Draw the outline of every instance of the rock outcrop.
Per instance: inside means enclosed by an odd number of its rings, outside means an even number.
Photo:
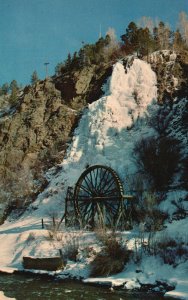
[[[64,103],[71,106],[74,109],[82,109],[87,103],[91,103],[95,101],[101,97],[103,93],[103,86],[106,82],[108,78],[112,73],[112,65],[106,64],[102,64],[98,66],[94,65],[87,66],[82,69],[78,71],[73,72],[64,74],[62,76],[54,77],[54,83],[56,88],[61,91],[61,95]]]
[[[147,60],[151,65],[152,68],[155,72],[157,76],[158,96],[158,103],[162,104],[167,101],[172,103],[175,100],[173,99],[187,97],[188,93],[188,80],[187,76],[188,68],[188,52],[185,51],[177,53],[171,50],[164,50],[155,52],[149,56]]]
[[[32,87],[25,88],[25,91],[18,101],[17,108],[11,115],[11,111],[1,119],[0,130],[0,154],[1,170],[5,165],[17,164],[15,165],[23,164],[27,164],[31,166],[35,163],[37,157],[43,153],[48,149],[54,150],[55,148],[59,148],[66,142],[69,137],[77,117],[77,112],[62,103],[60,92],[55,87],[51,80],[45,80]]]

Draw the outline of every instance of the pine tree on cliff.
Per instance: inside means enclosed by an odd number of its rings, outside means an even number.
[[[10,84],[10,89],[11,93],[10,98],[10,103],[14,104],[16,102],[19,89],[19,88],[18,84],[16,80],[13,80]]]
[[[133,52],[137,51],[138,43],[138,29],[135,23],[133,22],[131,22],[128,26],[126,30],[126,33],[121,36],[121,40],[123,41],[124,45],[124,50],[125,50],[127,54],[133,53]]]
[[[183,39],[181,34],[179,30],[177,29],[173,34],[173,50],[178,51],[183,49],[186,48],[186,45],[184,40]]]
[[[71,70],[72,60],[71,55],[72,54],[68,53],[68,56],[65,62],[65,67],[67,71]]]
[[[2,95],[7,95],[9,91],[9,87],[10,88],[8,83],[4,83],[1,88],[1,91]]]
[[[36,71],[35,70],[31,76],[31,84],[34,85],[36,84],[38,80],[39,80],[38,75]]]
[[[150,28],[138,28],[136,24],[133,22],[131,22],[128,26],[128,27],[125,34],[121,36],[121,38],[124,44],[124,50],[125,50],[127,54],[131,54],[135,52],[140,56],[147,55],[149,54],[149,52],[153,51],[154,45],[154,41],[149,29]]]
[[[137,34],[137,51],[140,56],[143,56],[148,55],[153,51],[154,47],[154,41],[152,36],[148,28],[147,27],[145,28],[139,28]]]

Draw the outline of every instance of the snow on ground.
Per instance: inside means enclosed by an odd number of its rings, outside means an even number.
[[[0,300],[7,300],[8,299],[15,300],[15,298],[6,297],[2,291],[0,291]]]
[[[65,242],[64,238],[56,243],[49,240],[47,230],[41,229],[41,219],[48,223],[49,215],[54,212],[63,215],[64,203],[67,187],[74,186],[79,177],[88,165],[100,164],[110,166],[117,172],[125,186],[124,187],[126,192],[127,183],[125,179],[128,175],[133,174],[137,171],[132,152],[136,141],[143,137],[157,134],[154,129],[150,127],[148,120],[158,109],[156,102],[157,91],[155,74],[147,63],[136,58],[126,74],[122,62],[116,63],[111,77],[106,87],[106,94],[96,102],[92,103],[84,113],[78,127],[75,131],[72,143],[69,148],[67,154],[59,169],[53,168],[47,175],[50,182],[48,187],[21,217],[16,220],[7,220],[0,228],[0,269],[12,271],[16,269],[22,270],[22,256],[48,257],[57,255]],[[166,281],[177,286],[175,292],[170,292],[169,295],[184,293],[184,297],[188,300],[188,289],[187,278],[188,268],[187,264],[178,266],[174,270],[172,266],[162,264],[159,258],[153,257],[145,257],[139,266],[131,263],[119,274],[106,278],[88,279],[90,259],[84,257],[81,251],[79,262],[75,263],[69,261],[64,272],[54,272],[63,278],[68,276],[84,278],[88,281],[110,282],[114,285],[124,284],[127,289],[138,287],[142,283],[153,283],[157,280]],[[82,245],[93,245],[97,249],[97,244],[92,233],[81,232]],[[168,229],[173,228],[173,232],[178,232],[178,228],[186,227],[183,220],[169,225]],[[129,240],[129,247],[134,244],[133,240],[137,232],[124,232],[124,238]]]

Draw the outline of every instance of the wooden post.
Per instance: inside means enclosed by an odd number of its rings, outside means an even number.
[[[44,63],[44,64],[46,68],[46,80],[48,76],[48,68],[49,62],[48,62]]]
[[[59,249],[59,253],[60,257],[63,257],[63,253],[61,249]]]

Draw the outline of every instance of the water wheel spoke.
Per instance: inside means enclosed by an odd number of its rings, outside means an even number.
[[[105,205],[108,209],[108,211],[114,214],[116,214],[118,211],[119,209],[119,205],[118,208],[113,205],[108,204],[110,203],[105,203]]]
[[[108,197],[112,196],[116,196],[119,197],[119,195],[117,191],[116,187],[111,188],[113,189],[107,191],[106,193],[105,191],[105,196],[110,196]]]
[[[92,203],[88,203],[90,204],[80,207],[81,208],[83,208],[79,211],[83,214],[81,215],[88,215],[92,208]]]
[[[99,170],[97,169],[95,170],[93,170],[92,174],[93,182],[92,180],[94,189],[96,195],[98,195],[98,181],[97,177],[98,179],[98,174]]]
[[[104,174],[103,175],[100,179],[100,182],[98,188],[99,192],[101,192],[101,186],[103,183],[103,182],[108,170],[106,168],[105,170],[106,171],[100,172]]]
[[[92,195],[95,193],[95,188],[93,184],[93,181],[92,176],[86,176],[85,179],[86,184],[87,182],[88,188],[89,188]]]
[[[83,201],[79,201],[79,207],[78,205],[79,209],[81,209],[88,206],[89,204],[89,203],[85,201],[81,202]]]
[[[87,186],[90,191],[91,195],[93,192],[93,187],[91,182],[89,178],[86,176],[84,180],[84,182],[85,182]]]
[[[95,190],[97,190],[98,184],[98,178],[99,168],[97,168],[95,174]]]
[[[80,188],[80,190],[82,190],[89,194],[91,197],[92,195],[91,191],[86,188],[85,186],[81,185]]]
[[[93,204],[93,202],[90,207],[90,209],[85,216],[85,220],[87,220],[87,223],[94,223],[94,220],[96,212],[96,208]]]
[[[107,191],[112,191],[113,189],[113,195],[115,196],[119,195],[120,196],[121,195],[119,191],[117,191],[117,189],[115,185],[115,182],[114,184],[112,183],[105,192],[105,194],[109,192]]]
[[[94,172],[90,172],[89,175],[91,184],[94,192],[95,192],[94,182],[93,173]]]
[[[108,175],[104,177],[103,183],[100,190],[102,193],[105,187],[106,187],[109,182],[109,181],[113,180],[113,176],[112,178],[111,175],[112,174],[106,173]]]
[[[112,177],[106,184],[106,186],[104,188],[103,193],[105,193],[111,188],[114,183],[114,178]]]

